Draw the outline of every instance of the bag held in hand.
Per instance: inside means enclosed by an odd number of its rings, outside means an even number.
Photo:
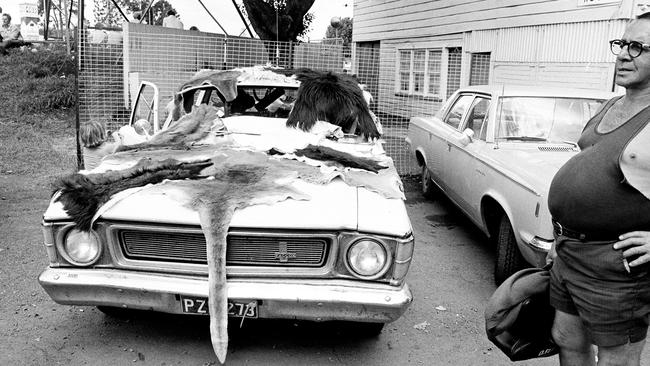
[[[549,303],[550,265],[543,268],[529,268],[517,272],[507,279],[499,286],[491,297],[485,311],[487,338],[509,357],[511,361],[517,361],[554,355],[560,351],[552,338],[551,333],[555,310]]]

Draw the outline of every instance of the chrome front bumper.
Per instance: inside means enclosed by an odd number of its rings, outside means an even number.
[[[243,302],[255,300],[259,302],[258,313],[260,318],[299,319],[318,321],[338,320],[368,322],[392,322],[403,314],[413,300],[408,284],[396,287],[385,284],[372,284],[348,280],[299,280],[277,279],[273,280],[245,279],[229,279],[227,285],[228,299]],[[208,298],[208,278],[106,269],[49,268],[39,275],[39,282],[53,300],[59,304],[105,306],[158,311],[168,313],[182,314],[180,295]]]

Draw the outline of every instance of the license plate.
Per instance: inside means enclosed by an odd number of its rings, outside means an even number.
[[[252,300],[254,301],[246,302],[228,301],[227,309],[228,309],[228,317],[237,317],[256,318],[258,317],[257,306],[257,300]],[[208,304],[208,300],[205,298],[180,296],[182,309],[183,313],[209,315]]]

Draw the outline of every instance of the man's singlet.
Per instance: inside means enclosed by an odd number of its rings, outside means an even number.
[[[646,108],[615,129],[606,133],[597,132],[597,128],[605,114],[618,98],[614,98],[608,102],[602,110],[588,122],[578,142],[582,151],[567,161],[556,174],[550,186],[548,205],[553,219],[570,229],[593,235],[601,235],[609,237],[636,230],[650,230],[650,201],[637,190],[626,182],[619,164],[620,157],[628,142],[650,121],[650,107]]]

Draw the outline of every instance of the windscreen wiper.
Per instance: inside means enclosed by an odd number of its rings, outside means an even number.
[[[502,136],[501,139],[508,140],[527,141],[547,141],[547,138],[542,137],[530,136]]]

